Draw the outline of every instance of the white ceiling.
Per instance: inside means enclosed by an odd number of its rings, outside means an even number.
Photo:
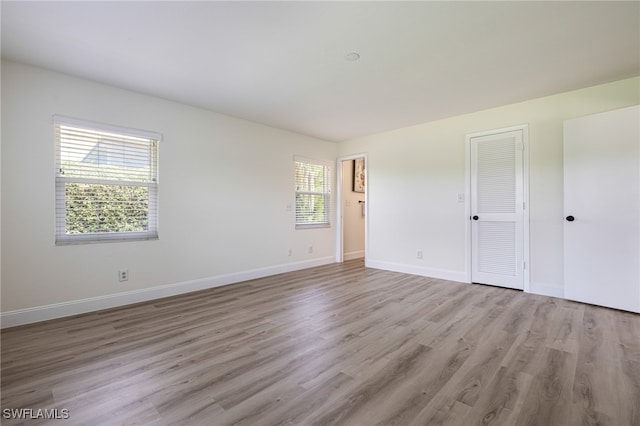
[[[2,57],[30,64],[333,141],[339,141],[624,78],[640,75],[640,2],[157,2],[2,2]],[[351,51],[361,54],[360,61],[348,62],[344,56]]]

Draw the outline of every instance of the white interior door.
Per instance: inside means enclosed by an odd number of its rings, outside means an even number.
[[[565,297],[574,300],[636,312],[640,311],[640,108],[637,106],[565,121],[564,126],[564,188],[565,218],[564,235]]]
[[[471,277],[472,282],[488,284],[518,289],[524,289],[524,222],[523,133],[523,129],[472,136],[469,140],[470,145],[471,201]]]

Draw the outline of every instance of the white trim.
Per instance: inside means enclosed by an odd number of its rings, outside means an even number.
[[[88,129],[113,133],[124,134],[160,141],[162,141],[162,133],[113,125],[94,121],[81,119],[56,114],[52,116],[52,124],[58,124],[79,127]]]
[[[152,300],[236,283],[258,278],[334,263],[334,257],[325,257],[312,260],[291,263],[226,274],[143,289],[54,304],[5,312],[0,313],[0,328],[5,328],[90,312]]]
[[[472,283],[471,270],[472,272],[471,257],[471,225],[470,221],[471,211],[471,139],[475,137],[521,130],[523,139],[523,200],[525,204],[525,208],[523,212],[523,230],[524,234],[523,245],[523,258],[526,266],[523,276],[523,287],[524,292],[531,292],[530,277],[531,273],[530,250],[530,219],[529,180],[529,124],[525,124],[515,126],[467,134],[465,138],[465,244],[466,248],[465,253],[465,282]]]
[[[296,230],[310,229],[323,228],[328,228],[332,227],[330,222],[318,222],[320,223],[302,224],[296,224],[295,227]]]
[[[365,242],[364,258],[366,263],[368,248],[368,243],[369,213],[368,208],[369,204],[368,200],[369,176],[369,161],[367,152],[339,157],[336,160],[336,198],[335,207],[336,215],[335,219],[336,227],[336,250],[335,261],[338,263],[348,260],[343,252],[344,248],[344,238],[343,231],[344,223],[342,217],[343,210],[342,203],[342,195],[343,180],[342,163],[345,161],[354,160],[360,158],[365,158],[365,191],[364,195],[365,201],[365,230],[364,234]]]
[[[535,282],[530,284],[530,293],[540,295],[560,298],[564,298],[564,294],[562,286],[560,286],[544,283],[537,283]]]
[[[373,260],[370,259],[365,261],[365,266],[371,268],[391,271],[440,279],[464,283],[469,283],[466,280],[466,273],[461,271],[455,271],[424,267],[412,265]]]
[[[525,204],[523,215],[523,226],[524,238],[523,242],[524,246],[523,257],[526,266],[524,272],[524,285],[523,292],[531,292],[531,285],[530,281],[531,277],[530,240],[530,215],[529,178],[529,127],[527,123],[521,126],[523,133],[523,201]]]
[[[466,135],[465,140],[465,195],[464,202],[465,238],[465,282],[470,283],[472,282],[472,259],[471,236],[471,154],[471,135]]]
[[[160,239],[157,231],[152,233],[146,232],[132,232],[94,233],[65,235],[60,235],[56,236],[55,246],[66,246],[84,244],[91,244],[117,242],[144,241],[151,241]]]
[[[325,166],[331,168],[333,164],[332,160],[328,160],[316,158],[314,158],[298,155],[294,155],[293,158],[294,162],[302,162],[316,165]]]

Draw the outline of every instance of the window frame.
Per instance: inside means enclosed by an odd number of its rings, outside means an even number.
[[[112,242],[155,240],[159,238],[159,213],[158,209],[159,177],[159,146],[162,139],[161,133],[96,122],[59,115],[54,115],[52,120],[54,133],[55,150],[55,245],[86,244]],[[111,180],[97,178],[79,177],[64,177],[61,171],[62,146],[60,136],[60,126],[73,127],[89,132],[107,133],[121,136],[148,139],[150,144],[149,148],[151,153],[149,163],[151,180],[147,182],[133,180],[129,181],[115,179]],[[138,231],[91,232],[75,234],[67,234],[66,229],[67,220],[66,209],[66,183],[95,184],[108,186],[127,187],[138,186],[148,188],[148,205],[146,210],[148,223],[146,231]]]
[[[300,156],[294,156],[294,185],[295,191],[294,200],[297,201],[298,195],[312,195],[324,197],[324,208],[326,221],[320,222],[299,222],[298,217],[298,213],[297,202],[294,202],[294,215],[295,229],[306,229],[327,228],[331,228],[331,200],[332,172],[332,163],[329,161],[316,159]],[[315,191],[302,191],[298,190],[298,184],[296,170],[296,163],[303,163],[318,166],[322,166],[324,169],[323,176],[324,174],[323,184],[325,190],[321,192]]]

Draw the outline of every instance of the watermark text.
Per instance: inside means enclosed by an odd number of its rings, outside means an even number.
[[[19,419],[23,420],[42,419],[52,420],[59,419],[70,419],[70,410],[65,408],[60,409],[54,408],[56,409],[12,408],[6,408],[2,410],[2,418],[7,419]]]

